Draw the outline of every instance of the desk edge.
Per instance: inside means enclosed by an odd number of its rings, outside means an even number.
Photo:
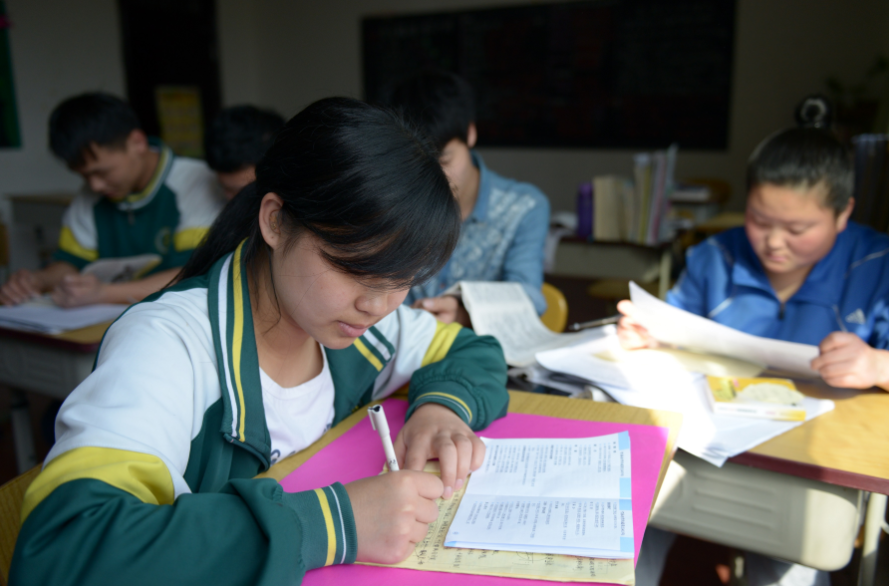
[[[729,459],[728,462],[760,469],[823,482],[843,487],[889,495],[889,480],[871,476],[798,462],[765,455],[746,452]]]

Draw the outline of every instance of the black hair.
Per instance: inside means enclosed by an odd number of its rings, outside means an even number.
[[[292,244],[300,233],[313,233],[325,247],[321,254],[332,267],[360,279],[383,279],[388,287],[400,288],[420,283],[437,273],[448,259],[460,236],[460,213],[433,147],[420,132],[393,111],[350,98],[326,98],[310,105],[285,124],[256,168],[256,180],[231,199],[213,224],[204,243],[198,247],[179,275],[179,280],[204,273],[246,238],[244,257],[247,263],[268,251],[258,221],[261,200],[271,191],[284,200],[280,221]]]
[[[443,149],[446,144],[455,138],[468,143],[468,127],[476,121],[475,96],[472,88],[466,80],[456,74],[439,70],[421,70],[401,80],[391,91],[385,101],[387,106],[397,109],[423,129],[439,150]]]
[[[811,189],[823,183],[827,191],[825,205],[838,214],[846,209],[853,192],[853,168],[848,151],[839,141],[826,131],[814,127],[786,129],[770,136],[757,146],[748,160],[747,173],[747,191],[766,183],[785,187]]]
[[[94,92],[79,95],[69,98],[57,105],[50,115],[49,124],[49,141],[52,152],[67,163],[69,167],[74,168],[82,166],[87,155],[93,155],[93,145],[109,148],[123,148],[131,132],[141,128],[138,117],[131,107],[123,100],[113,95],[101,92]]]
[[[245,167],[256,165],[273,142],[276,134],[284,125],[285,121],[283,117],[274,111],[261,109],[248,105],[242,105],[223,109],[207,129],[204,140],[206,161],[213,171],[226,173],[237,171]]]

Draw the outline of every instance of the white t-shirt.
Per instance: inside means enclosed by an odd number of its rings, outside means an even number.
[[[271,464],[275,463],[279,460],[305,448],[318,439],[331,427],[334,417],[334,387],[326,355],[322,347],[323,365],[322,372],[316,377],[296,387],[283,388],[274,381],[260,368],[263,402],[267,425],[271,440]]]

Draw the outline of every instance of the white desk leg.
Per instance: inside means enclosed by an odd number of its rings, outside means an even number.
[[[871,493],[869,499],[865,520],[863,548],[859,574],[859,586],[870,586],[874,585],[880,534],[882,530],[882,524],[885,517],[887,505],[887,495]]]
[[[38,464],[35,452],[35,448],[30,416],[29,403],[25,392],[17,389],[11,389],[12,396],[11,419],[17,466],[19,474],[24,473]]]

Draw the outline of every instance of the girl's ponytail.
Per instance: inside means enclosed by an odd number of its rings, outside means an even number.
[[[176,282],[208,272],[215,262],[235,249],[242,240],[253,237],[258,230],[258,217],[262,197],[255,182],[244,187],[235,197],[228,202],[214,222],[205,238],[195,250],[189,260],[176,278]]]

